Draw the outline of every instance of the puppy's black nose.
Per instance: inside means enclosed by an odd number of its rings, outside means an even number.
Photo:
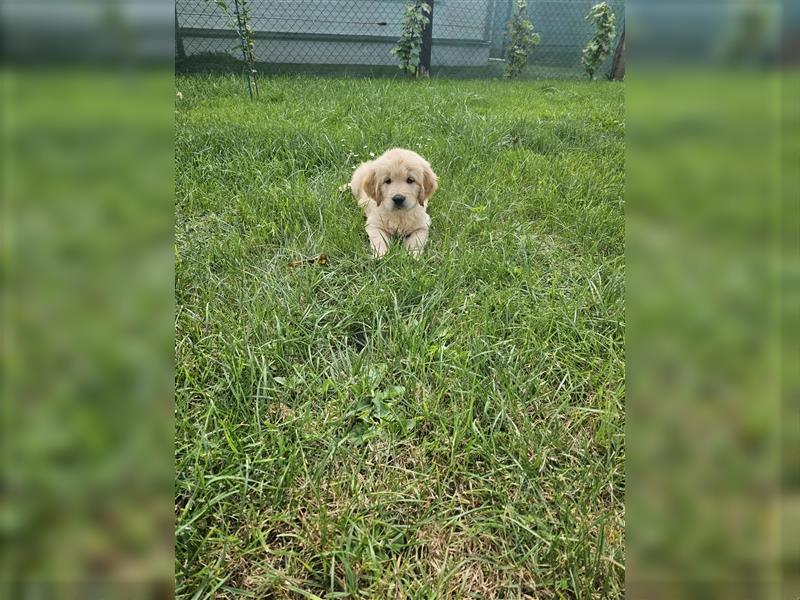
[[[392,199],[395,205],[399,206],[400,205],[405,201],[405,196],[397,194],[399,195],[393,195]]]

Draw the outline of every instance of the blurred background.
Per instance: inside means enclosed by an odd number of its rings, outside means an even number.
[[[798,179],[798,14],[796,5],[753,1],[686,3],[627,2],[628,48],[626,87],[627,139],[626,242],[627,470],[627,590],[632,598],[798,598],[800,562],[800,442],[797,369]]]
[[[2,475],[0,590],[1,598],[58,598],[171,597],[173,593],[173,203],[173,6],[159,2],[66,2],[38,1],[2,3],[4,62],[2,73],[3,111],[3,352]]]
[[[174,68],[199,74],[225,65],[240,75],[236,41],[214,1],[5,1],[0,5],[3,27],[3,380],[2,597],[172,596],[173,476],[173,160]],[[690,2],[614,1],[618,32],[631,29],[626,43],[627,165],[627,592],[630,598],[800,598],[800,424],[798,372],[800,241],[800,102],[800,13],[797,3],[753,0]],[[379,74],[396,29],[402,2],[252,2],[260,84],[267,87],[272,72]],[[501,24],[506,1],[436,0],[434,8],[432,76],[495,76],[502,51]],[[531,2],[528,11],[543,40],[531,54],[526,78],[579,77],[579,57],[558,47],[579,45],[587,1]],[[319,11],[336,4],[340,19]]]

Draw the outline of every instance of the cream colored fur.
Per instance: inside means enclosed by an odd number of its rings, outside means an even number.
[[[426,160],[413,151],[397,148],[389,150],[374,160],[361,164],[354,172],[349,187],[366,215],[366,228],[374,256],[378,258],[385,256],[391,238],[396,236],[402,238],[405,248],[415,256],[420,256],[427,241],[431,220],[427,212],[427,203],[438,187],[437,177]]]

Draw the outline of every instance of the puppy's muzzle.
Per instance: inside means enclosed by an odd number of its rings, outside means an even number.
[[[402,206],[405,201],[406,197],[403,195],[398,194],[398,195],[393,195],[392,200],[395,206],[398,207]]]

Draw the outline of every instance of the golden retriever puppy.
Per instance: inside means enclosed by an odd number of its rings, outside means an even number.
[[[431,220],[426,211],[427,202],[437,189],[438,180],[429,163],[417,153],[404,149],[396,148],[389,150],[375,159],[362,164],[354,171],[349,188],[366,214],[366,229],[374,256],[381,259],[388,250],[388,244],[393,235],[402,238],[405,248],[415,256],[420,255],[427,241]]]

